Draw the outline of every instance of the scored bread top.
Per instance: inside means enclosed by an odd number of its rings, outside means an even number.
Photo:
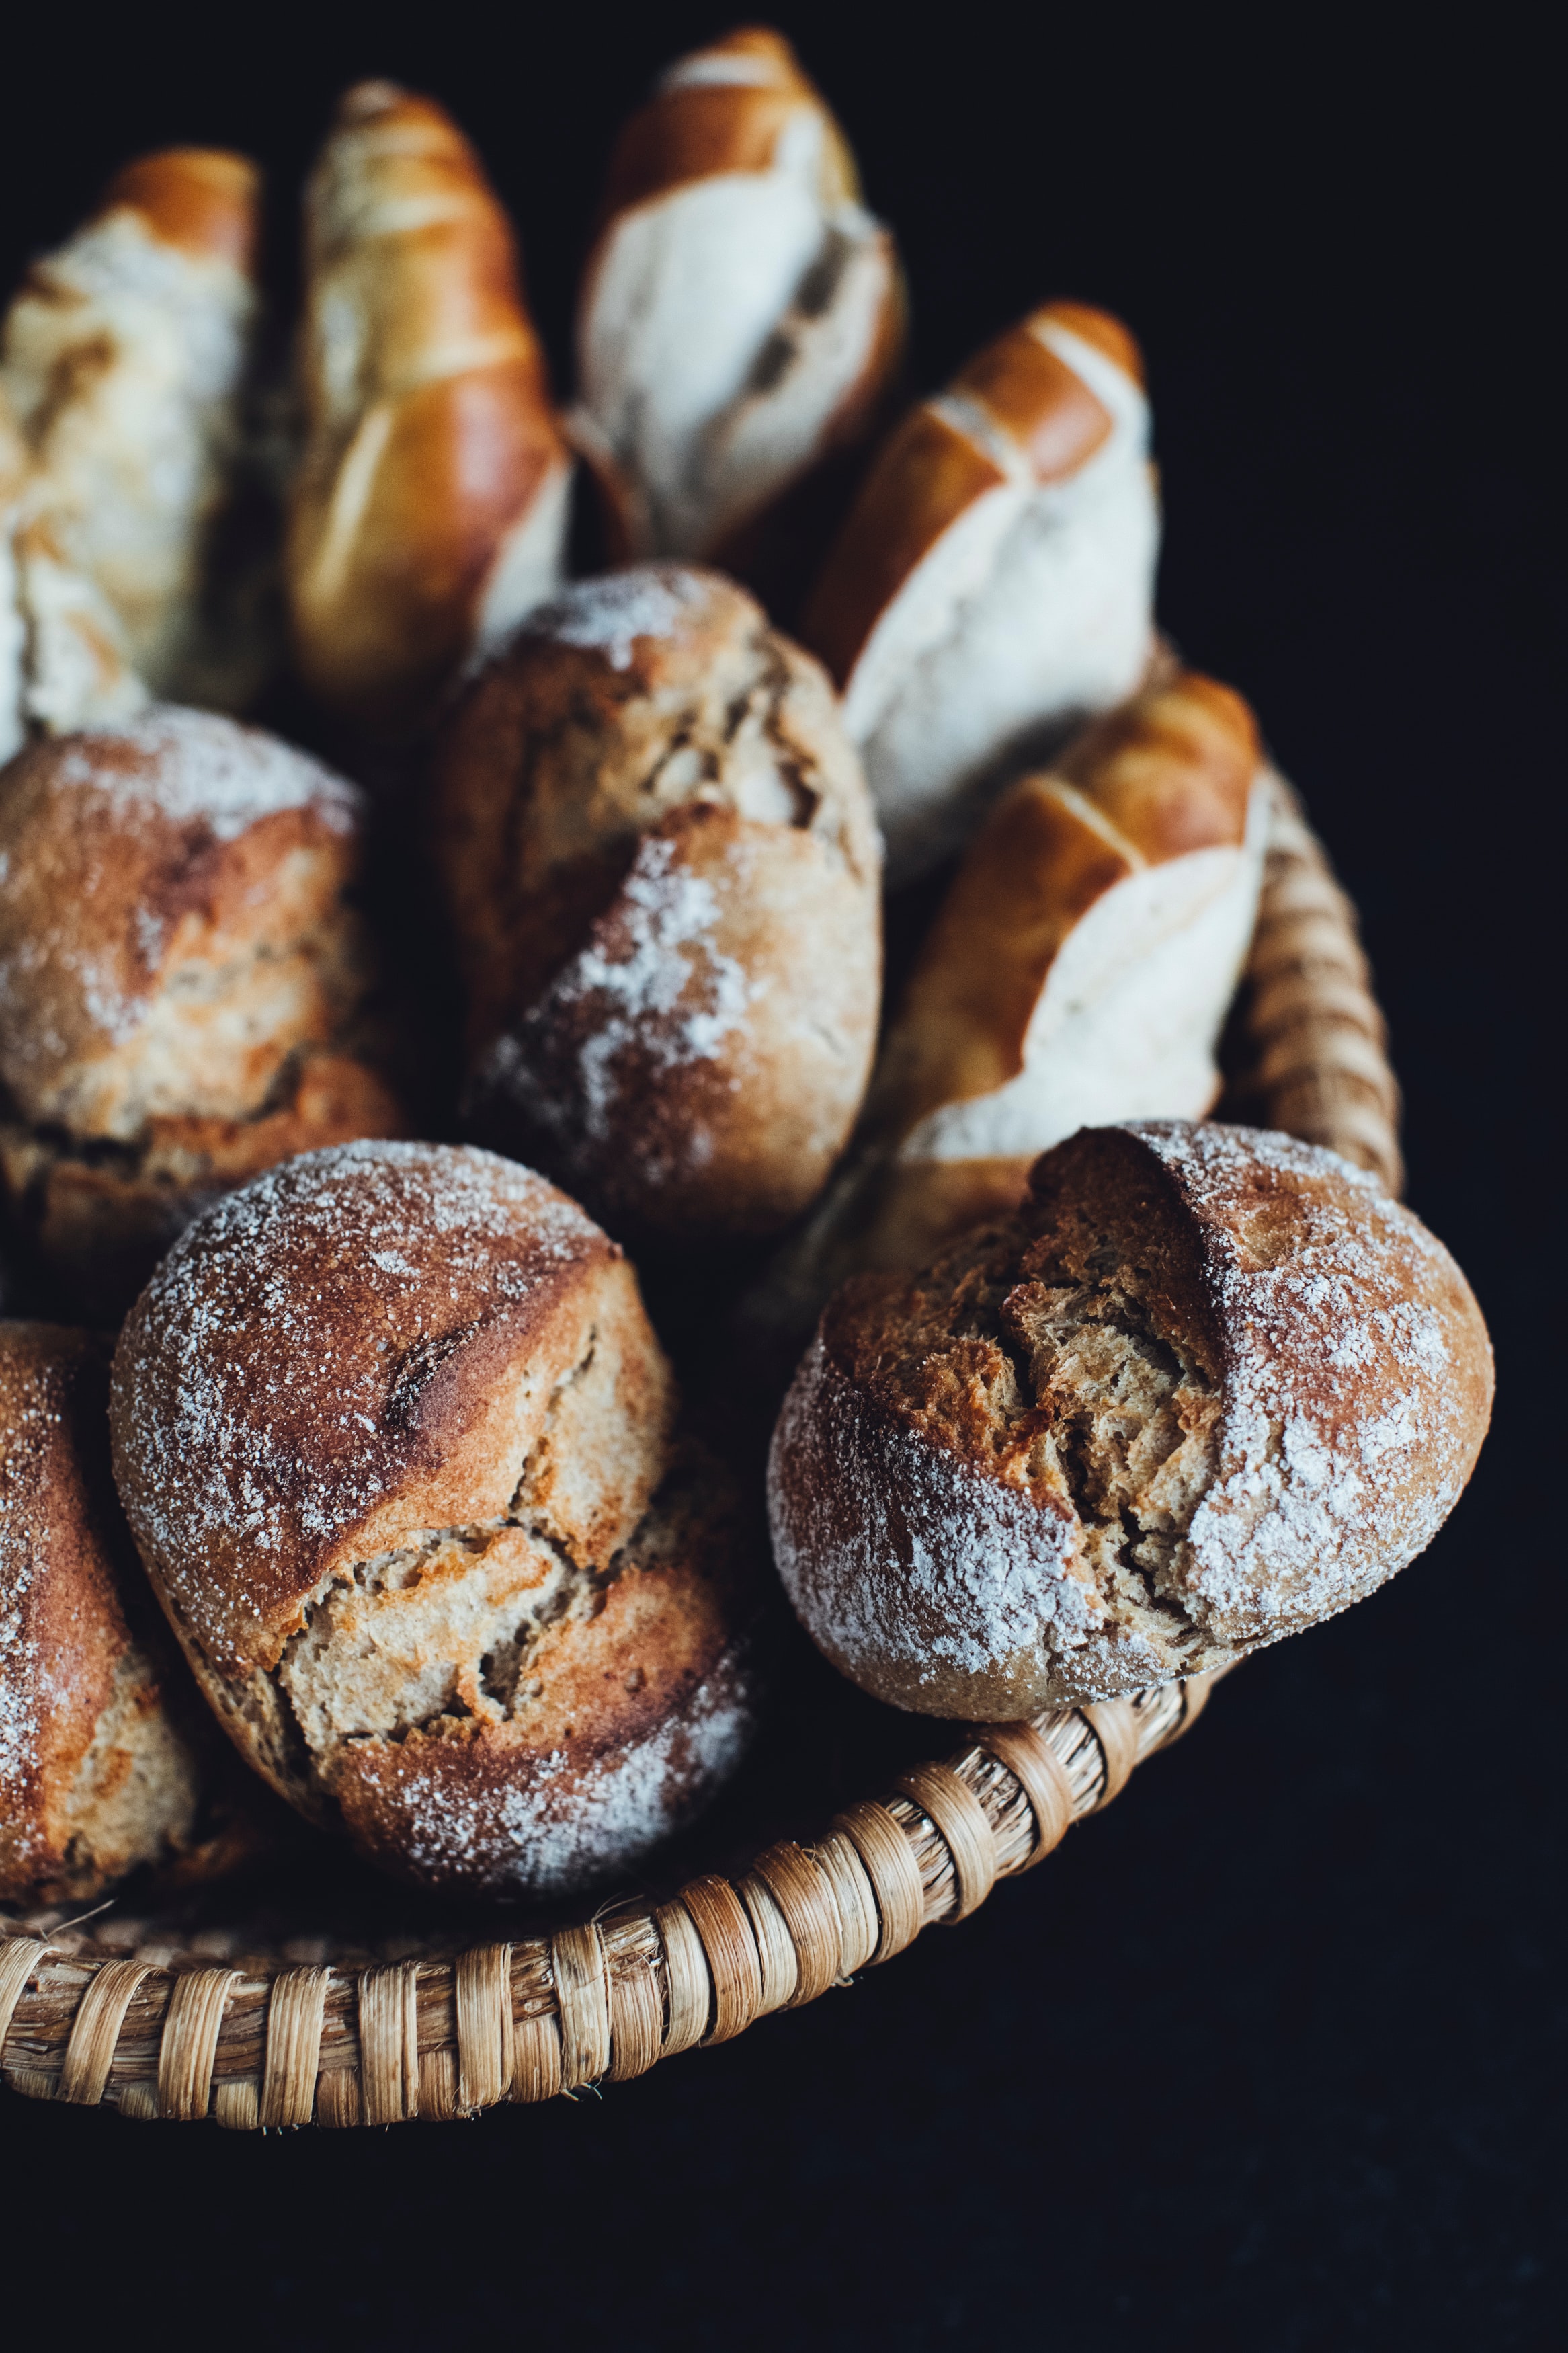
[[[1045,304],[985,347],[959,372],[947,392],[913,408],[885,443],[831,552],[804,618],[803,635],[845,687],[879,622],[943,536],[978,498],[1012,481],[1047,488],[1074,476],[1110,439],[1117,420],[1072,362],[1074,340],[1109,362],[1141,393],[1143,382],[1141,354],[1131,334],[1112,315],[1076,302]]]
[[[131,1313],[115,1355],[111,1412],[116,1477],[136,1539],[187,1648],[221,1677],[271,1669],[335,1575],[420,1538],[504,1516],[527,1469],[531,1506],[567,1550],[606,1558],[639,1518],[664,1467],[672,1382],[622,1252],[564,1194],[518,1165],[468,1147],[364,1142],[311,1154],[270,1172],[205,1212],[176,1244]]]
[[[1444,1248],[1368,1174],[1283,1135],[1176,1121],[1083,1131],[1040,1159],[1019,1217],[969,1235],[921,1275],[859,1278],[831,1303],[779,1422],[769,1480],[775,1548],[785,1583],[814,1637],[844,1671],[882,1696],[928,1712],[1007,1716],[1216,1666],[1350,1606],[1402,1567],[1430,1542],[1468,1478],[1488,1422],[1493,1376],[1484,1324],[1464,1278]]]
[[[938,1107],[993,1092],[1023,1071],[1032,1023],[1062,943],[1092,906],[1134,873],[1201,850],[1242,849],[1261,754],[1256,721],[1240,695],[1190,670],[1168,679],[1085,730],[1048,772],[1021,779],[996,807],[970,849],[928,934],[884,1048],[868,1120],[878,1134],[900,1140]]]
[[[211,713],[163,704],[116,729],[37,741],[13,763],[0,810],[0,1076],[25,1118],[62,1123],[80,1133],[132,1135],[159,1112],[239,1116],[261,1100],[289,1050],[328,1037],[360,978],[339,899],[359,860],[362,797],[355,787],[274,736]]]
[[[558,580],[568,462],[549,396],[542,353],[523,300],[515,237],[472,147],[439,105],[386,82],[366,82],[346,93],[307,191],[307,326],[301,366],[309,434],[292,499],[287,568],[298,654],[312,689],[365,726],[384,731],[423,720],[446,680],[489,628],[505,626]]]
[[[860,193],[853,156],[837,123],[784,37],[766,27],[743,27],[682,58],[662,77],[653,97],[624,127],[612,159],[602,212],[605,219],[698,179],[726,173],[767,171],[773,164],[778,145],[792,121],[807,111],[819,119],[824,135],[817,164],[824,202],[855,201]]]

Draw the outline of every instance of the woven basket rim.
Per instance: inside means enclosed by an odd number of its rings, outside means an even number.
[[[1077,1820],[1112,1801],[1139,1763],[1191,1729],[1218,1675],[1205,1675],[1003,1726],[975,1726],[956,1750],[900,1774],[880,1799],[849,1801],[815,1841],[775,1841],[736,1879],[700,1873],[665,1903],[616,1902],[551,1934],[478,1940],[453,1952],[454,1936],[404,1936],[380,1959],[297,1947],[256,1954],[222,1928],[188,1936],[112,1913],[0,1915],[0,2078],[21,2094],[243,2128],[458,2118],[504,2101],[530,2102],[642,2073],[662,2057],[731,2039],[763,2015],[804,2004],[905,1948],[926,1925],[968,1917],[1001,1878],[1032,1868]],[[1289,787],[1273,771],[1263,894],[1239,1005],[1250,1064],[1237,1092],[1268,1124],[1337,1150],[1400,1190],[1399,1099],[1354,913]]]

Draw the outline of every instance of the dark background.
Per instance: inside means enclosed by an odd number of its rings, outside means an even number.
[[[1036,1874],[848,1991],[605,2095],[438,2129],[250,2139],[0,2101],[7,2294],[38,2287],[37,2342],[77,2325],[339,2347],[494,2330],[525,2342],[926,2348],[1009,2333],[1062,2347],[1501,2348],[1559,2341],[1564,2011],[1557,1768],[1559,1544],[1546,1515],[1558,1245],[1542,999],[1560,955],[1548,812],[1561,797],[1561,369],[1546,346],[1547,61],[1508,16],[1335,19],[1318,11],[1074,14],[972,5],[926,18],[901,9],[783,5],[773,12],[837,107],[909,262],[921,389],[1036,300],[1063,292],[1116,308],[1147,350],[1168,513],[1162,615],[1187,656],[1247,692],[1361,906],[1408,1103],[1409,1197],[1468,1269],[1499,1345],[1498,1424],[1470,1492],[1426,1559],[1353,1615],[1252,1662],[1219,1693],[1200,1731]],[[40,8],[8,32],[0,227],[5,276],[69,230],[121,160],[172,140],[245,146],[274,174],[274,280],[287,300],[298,178],[343,82],[386,72],[438,94],[476,138],[521,227],[534,301],[563,385],[572,291],[611,133],[660,63],[731,20],[704,6],[524,11],[431,0],[416,15],[329,5],[125,13]]]

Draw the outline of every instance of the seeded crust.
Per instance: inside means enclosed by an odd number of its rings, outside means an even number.
[[[1229,1662],[1358,1601],[1424,1550],[1464,1488],[1486,1430],[1492,1390],[1491,1356],[1480,1314],[1458,1268],[1416,1219],[1338,1156],[1272,1133],[1147,1121],[1080,1133],[1040,1157],[1021,1214],[972,1232],[921,1275],[857,1278],[831,1302],[783,1410],[773,1445],[769,1493],[775,1557],[795,1609],[818,1645],[849,1678],[894,1704],[942,1716],[1016,1718],[1048,1704],[1111,1695]]]
[[[437,837],[470,1008],[470,1132],[552,1173],[618,1228],[676,1238],[775,1230],[814,1198],[850,1131],[868,1075],[880,987],[879,848],[866,786],[821,669],[770,627],[755,602],[716,573],[653,564],[584,583],[525,624],[478,678],[451,722],[437,759]]]
[[[626,1865],[697,1806],[737,1760],[752,1725],[748,1597],[735,1504],[724,1472],[673,1436],[675,1388],[626,1259],[598,1228],[542,1177],[473,1148],[363,1143],[294,1161],[218,1204],[186,1232],[132,1313],[116,1354],[111,1412],[117,1479],[143,1559],[206,1694],[242,1753],[303,1814],[345,1832],[374,1862],[422,1885],[519,1895],[560,1892]]]
[[[167,1859],[189,1836],[197,1802],[197,1762],[164,1704],[169,1660],[110,1480],[106,1423],[107,1346],[89,1335],[43,1324],[0,1323],[0,1897],[6,1901],[90,1901],[140,1863]]]
[[[208,713],[162,706],[123,728],[39,741],[11,764],[0,808],[0,1174],[14,1218],[85,1314],[121,1313],[169,1241],[205,1201],[291,1152],[402,1125],[401,1109],[364,1049],[365,1009],[374,977],[368,939],[348,898],[359,866],[363,802],[354,788],[276,739]]]

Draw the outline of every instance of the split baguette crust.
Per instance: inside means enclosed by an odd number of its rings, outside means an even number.
[[[623,131],[611,162],[597,237],[586,266],[577,320],[581,395],[569,428],[602,493],[613,562],[660,554],[703,558],[747,576],[783,532],[809,477],[868,430],[903,352],[905,294],[890,233],[863,209],[854,157],[837,121],[780,35],[744,27],[678,61]],[[728,333],[734,342],[727,378],[697,401],[673,380],[704,336]],[[758,211],[776,190],[775,239],[784,213],[798,210],[788,260],[771,252],[770,227]],[[681,305],[682,334],[647,344],[672,301]],[[727,243],[750,262],[740,275],[724,266]],[[757,306],[770,271],[779,273],[772,308]],[[693,304],[693,290],[709,292],[707,311]]]
[[[845,691],[847,723],[866,756],[897,883],[961,840],[1001,775],[1134,690],[1153,650],[1152,594],[1159,526],[1141,356],[1130,332],[1109,314],[1078,303],[1050,302],[976,354],[942,394],[915,407],[881,448],[806,606],[801,631]]]
[[[868,1268],[913,1271],[969,1226],[1016,1208],[1035,1158],[1077,1127],[1113,1117],[1202,1117],[1220,1091],[1215,1050],[1252,933],[1261,873],[1265,807],[1257,723],[1243,699],[1216,681],[1167,667],[1143,694],[1088,727],[1049,771],[1020,779],[1001,799],[971,845],[935,918],[883,1042],[854,1151],[820,1210],[752,1303],[758,1314],[801,1345],[819,1307],[841,1280]]]
[[[307,193],[307,321],[302,360],[308,436],[292,501],[287,569],[297,651],[307,681],[324,702],[372,733],[395,734],[426,720],[441,690],[474,650],[551,593],[560,578],[571,468],[551,405],[541,346],[523,303],[514,235],[472,148],[439,106],[385,83],[363,83],[346,93]]]
[[[5,317],[0,399],[22,461],[9,501],[14,575],[7,583],[15,607],[13,662],[0,647],[0,736],[15,744],[28,721],[58,732],[127,716],[149,692],[177,698],[211,686],[241,697],[256,682],[256,649],[225,642],[208,605],[209,533],[231,490],[240,439],[239,397],[257,301],[254,271],[260,195],[259,173],[246,158],[219,150],[169,149],[135,160],[110,183],[100,209],[62,248],[35,263]]]

